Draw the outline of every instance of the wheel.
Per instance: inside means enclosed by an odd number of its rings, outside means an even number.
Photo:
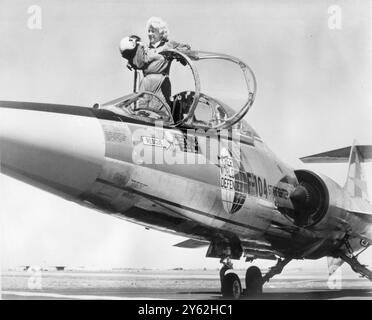
[[[239,277],[234,273],[229,273],[224,276],[222,283],[222,289],[221,287],[222,294],[224,298],[233,299],[238,299],[241,297],[242,291],[241,283]]]
[[[255,266],[254,266],[247,268],[245,280],[246,284],[246,295],[249,296],[253,296],[262,294],[263,281],[261,272],[259,268]]]

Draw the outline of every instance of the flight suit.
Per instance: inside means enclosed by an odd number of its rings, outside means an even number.
[[[131,63],[138,69],[143,70],[143,78],[140,84],[139,90],[152,92],[160,97],[170,106],[171,88],[171,83],[169,79],[169,73],[171,62],[158,53],[168,49],[187,50],[191,49],[188,45],[184,45],[173,41],[162,41],[155,47],[151,46],[147,49],[143,45],[139,45]],[[160,100],[148,95],[146,95],[139,99],[138,107],[141,108],[152,108],[150,109],[160,110],[162,106]]]
[[[179,43],[175,41],[162,40],[154,46],[154,45],[150,44],[149,47],[149,52],[160,53],[165,50],[169,49],[173,49],[181,51],[189,50],[191,49],[189,45]],[[166,65],[161,72],[163,76],[156,79],[153,78],[149,81],[153,82],[157,81],[161,82],[160,85],[162,92],[167,98],[167,102],[169,101],[171,94],[171,84],[169,78],[169,74],[171,63],[170,61],[166,60]]]

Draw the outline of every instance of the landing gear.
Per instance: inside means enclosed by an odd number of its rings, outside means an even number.
[[[263,280],[261,271],[258,267],[254,266],[252,266],[247,269],[245,279],[246,288],[245,295],[248,296],[254,296],[262,294],[263,288]]]
[[[346,238],[345,244],[347,249],[349,253],[348,254],[340,250],[337,252],[341,259],[342,259],[347,263],[349,264],[353,271],[360,274],[364,277],[365,277],[369,280],[372,281],[372,271],[368,269],[365,265],[363,265],[358,261],[357,257],[361,252],[359,254],[355,255],[354,256],[353,251],[347,239]]]
[[[263,276],[259,268],[255,266],[253,266],[247,269],[245,283],[246,281],[246,289],[245,294],[249,297],[261,295],[263,291],[263,287],[264,283],[268,282],[275,275],[281,273],[283,269],[291,260],[291,258],[286,258],[284,259],[278,259],[277,264],[270,268],[269,272]]]
[[[269,271],[263,278],[263,283],[268,282],[273,276],[281,273],[283,269],[292,259],[290,258],[286,258],[282,259],[278,259],[277,263],[275,266],[271,267]]]
[[[220,262],[224,264],[223,265],[220,271],[221,292],[223,297],[229,299],[238,299],[241,297],[242,293],[242,289],[240,280],[237,274],[233,273],[229,273],[225,275],[226,271],[227,271],[233,268],[233,266],[229,257],[228,257],[224,259],[222,258]]]
[[[221,258],[220,263],[224,264],[223,265],[220,270],[220,276],[221,288],[222,286],[223,281],[226,271],[233,269],[233,265],[229,257],[225,258]]]
[[[278,259],[277,264],[271,268],[263,277],[261,271],[257,266],[252,266],[247,269],[246,274],[245,280],[246,290],[244,291],[245,295],[249,297],[261,295],[263,291],[263,287],[264,283],[269,281],[274,275],[282,273],[283,268],[293,259],[289,258],[282,259]],[[224,298],[240,299],[243,291],[242,290],[241,283],[238,276],[234,273],[229,273],[225,275],[226,271],[233,268],[232,263],[228,257],[225,262],[223,258],[220,263],[224,263],[220,271],[221,291]]]
[[[229,273],[224,276],[221,289],[223,297],[225,298],[232,299],[238,299],[241,297],[242,293],[242,289],[240,280],[237,274],[233,273]]]
[[[340,257],[351,266],[352,270],[360,274],[364,277],[365,277],[371,281],[372,281],[372,271],[369,270],[366,266],[361,264],[357,259],[357,258],[353,256],[351,257],[341,252]]]

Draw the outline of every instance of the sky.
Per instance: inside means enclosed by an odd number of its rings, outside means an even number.
[[[98,0],[62,1],[14,1],[0,0],[0,100],[16,100],[78,105],[89,107],[95,103],[109,101],[132,91],[132,76],[118,52],[120,38],[135,33],[147,41],[146,22],[150,16],[160,16],[169,23],[171,39],[190,44],[193,49],[225,53],[235,56],[246,62],[255,72],[258,84],[257,97],[252,109],[245,118],[279,157],[294,167],[306,167],[328,175],[342,185],[346,175],[346,165],[302,165],[298,159],[303,156],[347,146],[355,139],[361,144],[372,144],[371,72],[372,28],[371,20],[372,4],[366,0],[348,1],[195,1],[162,0],[158,1],[106,1]],[[185,238],[154,231],[87,209],[0,174],[1,262],[3,267],[26,265],[60,265],[104,268],[119,267],[171,268],[181,266],[185,268],[220,268],[218,259],[205,258],[206,248],[193,250],[171,247]],[[223,73],[217,78],[206,76],[205,86],[213,86],[212,80],[216,80],[215,89],[228,98],[239,96],[234,81]],[[307,268],[326,267],[326,261],[294,261],[291,265]],[[32,5],[37,5],[41,10],[41,25],[34,25]],[[372,250],[361,257],[361,262],[372,261]],[[341,20],[336,21],[332,6],[336,4]],[[267,267],[274,262],[258,261],[257,265]],[[245,267],[243,259],[234,266]]]

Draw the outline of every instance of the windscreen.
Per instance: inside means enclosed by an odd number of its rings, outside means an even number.
[[[192,61],[199,75],[201,92],[226,104],[232,108],[237,113],[247,100],[248,93],[244,75],[239,65],[230,61],[219,59],[208,59],[204,60]],[[172,96],[183,91],[195,91],[194,79],[190,68],[175,61],[172,64],[170,76],[172,87]]]

